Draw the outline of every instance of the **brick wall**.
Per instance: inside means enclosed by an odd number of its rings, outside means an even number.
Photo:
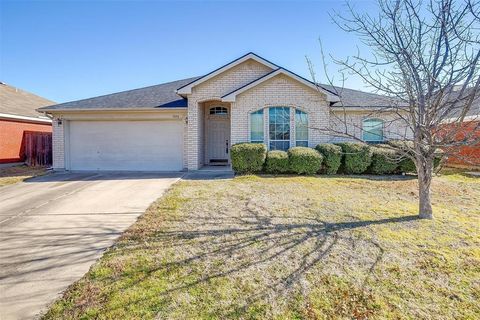
[[[472,145],[454,147],[445,150],[450,154],[446,163],[450,165],[458,165],[468,167],[473,167],[480,168],[480,142]],[[449,133],[451,129],[455,133],[455,141],[474,141],[480,138],[480,131],[478,128],[480,119],[474,121],[465,121],[458,130],[457,123],[447,124],[443,127],[444,133]]]
[[[65,149],[64,136],[64,127],[66,126],[66,122],[64,119],[61,124],[58,124],[56,117],[52,122],[52,126],[53,130],[52,134],[53,146],[53,168],[56,170],[65,170],[65,152],[64,147]]]
[[[329,138],[325,133],[317,129],[329,126],[329,108],[326,100],[326,96],[316,91],[285,75],[278,75],[261,84],[237,96],[237,98],[232,108],[232,143],[246,142],[250,140],[250,113],[271,106],[281,106],[290,107],[291,133],[291,138],[290,145],[295,147],[295,109],[298,108],[308,114],[309,128],[309,146],[313,147],[322,142],[326,142]],[[268,109],[264,110],[264,140],[267,146],[269,142],[268,127]]]
[[[357,138],[362,140],[362,126],[363,120],[371,118],[381,119],[384,120],[384,136],[386,140],[392,140],[413,139],[413,133],[408,127],[407,123],[392,112],[350,112],[344,113],[342,110],[337,112],[332,112],[330,118],[330,128],[335,131],[345,132],[345,122],[347,133]],[[329,142],[351,141],[356,139],[346,137],[336,136],[332,133]],[[347,118],[343,118],[345,114]]]
[[[188,97],[188,128],[185,142],[187,153],[187,166],[189,170],[195,170],[202,166],[204,158],[204,118],[203,103],[210,101],[220,101],[222,96],[272,71],[269,67],[250,59],[200,84],[192,89],[192,93]],[[231,124],[234,125],[233,118]]]
[[[52,128],[50,124],[41,124],[18,121],[2,120],[0,122],[0,163],[21,161],[22,156],[21,151],[22,143],[25,131],[51,132]]]

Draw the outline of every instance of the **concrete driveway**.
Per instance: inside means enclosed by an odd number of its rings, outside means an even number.
[[[178,173],[167,174],[147,173],[70,173],[68,174],[54,174],[33,179],[26,182],[0,188],[0,319],[33,319],[60,295],[69,285],[83,276],[89,268],[126,228],[132,224],[154,200],[182,176]]]

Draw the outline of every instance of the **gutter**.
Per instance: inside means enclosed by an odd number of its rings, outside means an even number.
[[[480,121],[480,113],[479,115],[465,116],[463,120],[463,122],[478,121]],[[446,124],[449,123],[453,123],[458,122],[460,118],[459,117],[457,118],[449,118],[442,121],[442,123]]]
[[[3,113],[0,113],[0,119],[15,120],[20,121],[24,121],[40,123],[50,124],[52,123],[51,119],[45,118],[41,118],[26,116],[15,115]]]
[[[186,111],[188,107],[163,107],[159,108],[87,108],[89,109],[81,108],[70,108],[56,109],[40,108],[36,110],[39,112],[45,113],[72,112],[111,112],[109,111],[118,112],[141,112],[170,111],[168,112],[175,111]]]

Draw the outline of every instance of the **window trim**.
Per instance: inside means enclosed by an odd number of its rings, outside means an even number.
[[[309,127],[308,129],[309,121],[309,114],[305,111],[300,108],[295,108],[294,112],[294,116],[295,138],[295,146],[299,146],[298,145],[299,142],[304,143],[306,143],[307,148],[309,144]],[[302,140],[297,139],[297,130],[298,126],[297,125],[297,112],[298,112],[305,115],[306,117],[307,122],[306,123],[306,130],[307,135],[306,139],[302,139]]]
[[[265,141],[265,118],[264,114],[265,114],[264,108],[249,112],[249,141],[252,143],[264,143]],[[255,114],[261,114],[262,124],[261,129],[262,127],[262,139],[260,140],[253,140],[252,137],[252,116]]]
[[[385,141],[385,136],[384,132],[385,124],[385,120],[378,118],[364,118],[366,119],[362,119],[362,139],[364,142],[371,143],[380,143]],[[380,139],[376,140],[366,140],[365,137],[365,133],[368,133],[373,134],[378,136],[377,134],[373,133],[364,129],[365,127],[365,122],[369,122],[367,121],[379,121],[381,124],[381,129],[382,135]]]

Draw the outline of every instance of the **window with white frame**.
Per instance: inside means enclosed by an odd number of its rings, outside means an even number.
[[[228,109],[226,107],[216,106],[215,107],[211,107],[209,110],[209,114],[212,115],[228,115]]]
[[[288,150],[290,147],[290,107],[269,107],[269,150]]]
[[[295,112],[295,132],[296,146],[308,147],[308,114],[300,110],[296,109]]]
[[[254,143],[263,143],[264,141],[264,118],[263,109],[257,111],[250,114],[250,141]]]
[[[362,139],[366,142],[378,143],[384,141],[384,121],[380,119],[364,119],[362,125],[362,129],[363,135]]]

